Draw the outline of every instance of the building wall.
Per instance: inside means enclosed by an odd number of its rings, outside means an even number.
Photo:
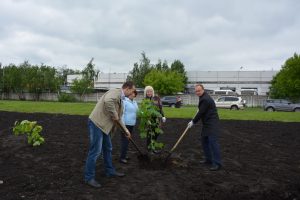
[[[124,82],[126,82],[127,77],[128,73],[100,73],[98,74],[98,78],[95,82],[94,87],[97,89],[106,89],[117,88],[121,88]]]
[[[218,90],[222,87],[235,87],[237,92],[239,95],[242,88],[257,88],[258,95],[266,95],[269,90],[270,84],[273,77],[279,71],[187,71],[188,83],[187,87],[190,92],[193,92],[193,88],[194,84],[198,83],[202,83],[206,89],[213,90]],[[121,88],[122,85],[126,80],[128,73],[99,73],[98,78],[95,82],[95,89],[102,89]]]
[[[279,71],[188,71],[187,74],[188,79],[188,83],[187,88],[192,89],[193,85],[197,83],[202,83],[206,89],[213,90],[217,90],[221,87],[231,87],[236,88],[236,92],[240,94],[241,88],[257,88],[258,95],[265,95],[268,93],[272,78]]]
[[[73,83],[75,79],[80,80],[82,79],[82,75],[80,74],[75,74],[71,75],[67,75],[67,86],[71,86]]]

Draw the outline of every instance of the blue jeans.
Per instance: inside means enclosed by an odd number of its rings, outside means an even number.
[[[215,135],[212,135],[208,136],[201,136],[201,141],[204,154],[205,158],[206,161],[212,163],[212,165],[217,165],[222,166],[222,164],[220,152],[220,148],[217,140],[217,136]]]
[[[121,136],[121,149],[120,160],[122,159],[126,159],[127,155],[128,148],[129,142],[128,137],[127,139],[122,131]],[[133,133],[134,126],[126,125],[126,127],[131,134]]]
[[[95,178],[96,162],[102,151],[103,151],[103,155],[105,171],[106,175],[111,175],[115,173],[115,169],[112,164],[112,145],[110,136],[106,134],[99,128],[89,119],[88,122],[89,136],[90,140],[89,145],[89,150],[85,166],[84,175],[85,181],[88,181]]]

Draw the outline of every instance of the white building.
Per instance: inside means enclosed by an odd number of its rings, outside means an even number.
[[[94,88],[97,89],[104,89],[104,90],[108,89],[117,88],[121,88],[124,82],[126,82],[127,77],[128,73],[99,73],[97,78],[94,83]]]
[[[82,74],[75,74],[71,75],[67,75],[67,86],[72,86],[72,85],[74,81],[74,80],[78,79],[76,80],[81,80],[82,78]]]
[[[230,88],[240,94],[242,90],[248,89],[256,91],[260,95],[265,95],[269,90],[273,76],[279,71],[187,71],[188,83],[187,87],[188,91],[193,92],[193,88],[194,84],[199,83],[204,85],[205,89],[212,90],[218,90],[226,88]],[[123,83],[126,81],[128,73],[98,73],[98,80],[96,80],[94,85],[95,89],[102,89],[121,88]]]
[[[260,95],[265,95],[269,92],[269,88],[271,84],[271,81],[278,71],[188,71],[187,74],[188,79],[188,83],[187,88],[192,88],[194,84],[199,83],[204,85],[205,89],[212,90],[217,90],[227,88],[231,89],[235,91],[239,94],[241,94],[241,91],[246,89],[255,90]]]

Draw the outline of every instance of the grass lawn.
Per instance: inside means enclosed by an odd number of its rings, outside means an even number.
[[[46,102],[24,101],[12,101],[0,100],[0,111],[26,112],[32,113],[36,112],[45,113],[57,113],[77,115],[89,115],[96,103],[73,103],[51,102]],[[246,108],[245,110],[241,110],[233,111],[225,109],[218,109],[218,112],[221,119],[247,120],[273,121],[296,122],[300,122],[300,112],[268,112],[264,111],[260,108]],[[197,106],[185,106],[179,109],[177,108],[163,107],[163,109],[167,118],[192,118],[197,111]]]

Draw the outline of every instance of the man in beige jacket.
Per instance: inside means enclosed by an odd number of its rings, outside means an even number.
[[[110,135],[110,133],[115,125],[115,121],[119,121],[119,122],[123,127],[126,132],[128,139],[131,135],[122,121],[121,118],[123,112],[122,99],[129,96],[135,89],[133,82],[129,81],[124,83],[121,89],[112,89],[105,93],[100,99],[93,110],[89,117],[88,124],[90,141],[89,146],[89,150],[86,162],[84,174],[85,182],[89,185],[98,188],[102,186],[95,179],[95,173],[96,163],[97,159],[102,152],[103,156],[106,176],[110,177],[114,177],[116,176],[121,177],[125,175],[125,174],[117,172],[113,166],[112,161],[112,145]]]

